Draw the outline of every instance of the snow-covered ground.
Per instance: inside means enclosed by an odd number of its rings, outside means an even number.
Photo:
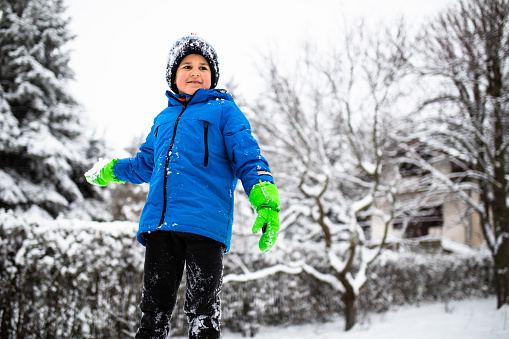
[[[322,324],[313,324],[283,328],[279,327],[263,327],[254,338],[273,339],[373,339],[468,339],[509,339],[509,307],[506,306],[500,310],[496,310],[496,301],[494,297],[484,299],[454,301],[447,304],[441,303],[416,306],[405,306],[393,311],[382,314],[370,314],[363,324],[359,324],[348,332],[343,332],[344,320],[339,318],[337,322]],[[226,339],[237,339],[244,338],[239,334],[233,334],[226,332],[222,337]]]

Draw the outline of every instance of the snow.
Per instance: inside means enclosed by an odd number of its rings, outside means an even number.
[[[85,173],[85,178],[86,176],[88,182],[88,180],[92,181],[95,181],[96,179],[100,174],[101,169],[111,160],[100,158],[99,158],[92,168]]]
[[[284,265],[276,265],[271,267],[270,267],[259,270],[255,272],[250,272],[248,271],[241,275],[233,274],[229,274],[224,277],[223,283],[225,284],[231,281],[237,281],[244,282],[254,280],[262,279],[280,272],[284,272],[290,274],[297,274],[303,271],[301,267],[291,267]]]
[[[450,251],[456,253],[467,254],[471,254],[476,251],[469,246],[446,238],[441,238],[440,240],[443,248]]]
[[[16,184],[16,183],[11,176],[2,170],[0,170],[0,199],[7,203],[12,204],[23,203],[27,201],[27,200],[23,193],[20,189]]]
[[[458,301],[417,306],[408,306],[402,307],[397,310],[381,314],[371,314],[359,324],[349,331],[345,333],[343,319],[339,319],[335,322],[286,327],[262,327],[259,332],[254,338],[273,339],[334,339],[338,338],[345,339],[397,339],[401,338],[410,339],[458,338],[465,339],[488,339],[509,338],[509,306],[496,311],[496,301],[494,297],[484,299],[478,299]],[[224,332],[222,337],[226,339],[238,339],[243,338],[241,334]]]

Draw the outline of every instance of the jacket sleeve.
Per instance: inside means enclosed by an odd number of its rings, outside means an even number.
[[[251,132],[251,128],[248,120],[236,105],[223,107],[223,116],[226,122],[223,129],[223,136],[227,153],[234,170],[236,177],[241,180],[245,191],[248,197],[253,186],[261,181],[274,183],[267,160],[261,155],[260,147]]]
[[[140,147],[139,151],[134,157],[121,159],[117,162],[114,168],[114,173],[117,178],[123,181],[127,181],[136,184],[146,183],[150,181],[154,166],[154,135],[152,130],[144,142]]]

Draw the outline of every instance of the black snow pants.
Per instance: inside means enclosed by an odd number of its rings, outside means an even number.
[[[219,338],[220,334],[220,293],[222,285],[223,267],[223,257],[225,245],[209,238],[193,234],[169,231],[157,231],[143,234],[146,244],[142,300],[140,306],[142,313],[140,324],[135,339],[160,339],[167,338],[170,327],[170,319],[176,304],[177,296],[185,265],[187,288],[184,309],[189,321],[189,338],[206,338],[210,339]]]

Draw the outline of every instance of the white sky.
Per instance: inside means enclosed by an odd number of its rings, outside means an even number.
[[[353,20],[359,16],[371,21],[389,21],[403,15],[411,22],[418,22],[455,0],[285,0],[218,0],[214,1],[192,0],[66,0],[67,13],[71,18],[70,28],[77,36],[71,45],[71,68],[76,72],[76,80],[71,86],[71,93],[82,105],[92,127],[100,136],[104,136],[112,148],[127,147],[135,137],[144,136],[149,132],[154,117],[166,107],[167,100],[164,94],[168,87],[165,81],[165,73],[167,53],[174,42],[182,36],[195,33],[207,40],[218,52],[221,76],[217,88],[225,88],[224,83],[232,79],[239,85],[239,93],[248,99],[263,91],[263,84],[259,78],[255,63],[258,58],[277,48],[278,55],[291,60],[296,50],[306,41],[312,40],[327,44],[338,31],[344,19]]]

